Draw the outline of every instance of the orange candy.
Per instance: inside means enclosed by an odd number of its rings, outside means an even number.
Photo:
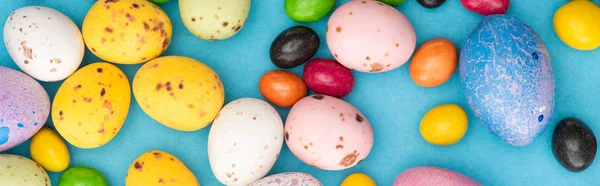
[[[307,88],[304,82],[300,77],[293,73],[287,71],[279,70],[276,70],[265,73],[261,78],[259,84],[259,89],[262,95],[270,102],[280,107],[290,107],[294,105],[299,100],[306,96],[307,92]]]
[[[435,38],[424,43],[416,52],[411,60],[410,69],[410,74],[413,81],[418,85],[424,87],[436,87],[446,82],[451,77],[455,70],[457,65],[458,56],[456,48],[452,42],[443,38]]]

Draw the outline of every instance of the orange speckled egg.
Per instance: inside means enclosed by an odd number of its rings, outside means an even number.
[[[259,89],[262,95],[270,102],[280,107],[290,107],[294,105],[299,100],[306,96],[307,92],[307,88],[304,82],[300,77],[293,73],[287,71],[279,70],[274,70],[264,74],[261,78],[259,84]]]
[[[452,75],[456,69],[458,57],[456,48],[452,42],[443,38],[435,38],[424,43],[416,52],[412,59],[410,66],[410,74],[413,81],[418,85],[424,87],[435,87],[440,85],[447,81]]]

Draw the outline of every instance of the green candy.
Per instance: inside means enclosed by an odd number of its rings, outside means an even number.
[[[297,22],[312,22],[317,21],[325,16],[332,10],[335,5],[336,1],[334,0],[285,0],[284,5],[286,14],[293,20]]]
[[[151,2],[158,4],[166,3],[170,0],[148,0]]]
[[[92,168],[80,166],[74,166],[65,171],[59,179],[58,186],[109,186],[106,180],[100,172]]]
[[[392,6],[396,6],[404,3],[406,1],[404,0],[377,0],[379,1],[387,4]]]

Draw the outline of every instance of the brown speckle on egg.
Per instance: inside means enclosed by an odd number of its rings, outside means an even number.
[[[57,69],[55,68],[53,68],[49,70],[51,71],[49,72],[53,73],[57,71]]]
[[[329,25],[327,25],[326,28],[326,33],[327,33],[329,29]]]
[[[339,136],[339,141],[342,142],[343,142],[344,139],[343,136]]]
[[[353,12],[349,12],[349,15],[353,15]]]
[[[316,94],[318,95],[313,95],[312,98],[319,100],[323,99],[325,97],[322,95]]]
[[[199,20],[203,20],[203,17],[201,16],[200,15]]]
[[[389,57],[389,53],[387,51],[384,55],[385,57]]]
[[[222,25],[224,27],[228,26],[230,24],[227,22],[223,22]]]
[[[154,152],[153,154],[155,158],[159,159],[162,158],[162,153],[158,152]]]
[[[193,22],[197,21],[196,20],[196,18],[192,17],[191,20]]]
[[[264,148],[264,150],[267,150],[268,149],[268,145],[265,145]]]
[[[362,1],[361,3],[368,3],[366,1]]]
[[[370,57],[368,56],[366,56],[366,60],[370,60]]]
[[[378,72],[382,70],[383,70],[384,66],[382,64],[378,63],[374,63],[370,65],[371,68],[370,72]]]
[[[162,183],[160,184],[165,183],[164,179],[163,178],[159,178],[158,183]]]
[[[143,169],[144,162],[141,162],[141,163],[137,161],[134,163],[134,167],[137,171],[141,172]]]
[[[27,43],[27,41],[23,41],[20,43],[23,49],[23,54],[26,58],[31,59],[33,59],[33,52],[32,48],[30,48],[26,45]]]
[[[286,131],[285,136],[286,140],[290,141],[289,140],[289,133],[287,132]]]
[[[172,161],[175,161],[174,158],[170,157],[169,159]]]
[[[144,30],[149,31],[150,29],[150,27],[148,23],[147,22],[143,22]]]
[[[215,20],[218,20],[219,18],[219,16],[218,15],[214,15]]]
[[[340,33],[342,30],[343,29],[339,26],[337,27],[336,28],[336,32]]]
[[[338,54],[334,54],[334,55],[336,58],[339,57]]]
[[[232,176],[232,174],[230,173],[226,173],[226,176],[229,178],[233,177]]]
[[[234,164],[232,164],[231,167],[234,168],[237,166]]]
[[[396,43],[395,47],[399,47],[399,43]]]
[[[135,3],[134,4],[133,2],[132,7],[138,9],[139,7],[139,5]]]
[[[28,64],[30,62],[28,60],[24,60],[24,64]]]
[[[92,101],[92,98],[88,97],[83,97],[83,100],[89,103],[90,102]]]
[[[109,27],[107,27],[106,26],[105,31],[109,33],[113,33],[113,29]]]
[[[103,97],[104,96],[106,92],[105,88],[102,88],[101,93],[100,91],[100,96]]]
[[[101,68],[97,68],[97,72],[99,73],[102,73],[103,71],[103,69]]]
[[[390,67],[391,65],[392,64],[387,64],[386,67]]]
[[[364,118],[358,114],[357,113],[355,118],[357,122],[363,122]]]
[[[256,120],[256,117],[253,117],[253,120]]]
[[[353,153],[349,154],[348,154],[340,161],[339,165],[341,166],[348,167],[352,165],[353,165],[356,160],[359,153],[358,154],[356,150]]]
[[[343,149],[343,145],[338,145],[337,144],[336,149]]]
[[[400,32],[400,35],[404,35],[404,33],[402,32]]]
[[[206,111],[203,110],[199,112],[201,113],[199,114],[200,118],[202,118],[208,114]]]

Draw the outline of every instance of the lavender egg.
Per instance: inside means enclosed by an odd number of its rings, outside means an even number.
[[[323,184],[316,178],[309,174],[301,172],[285,172],[287,173],[282,173],[269,176],[261,179],[249,185],[250,186],[323,186]]]
[[[50,106],[49,96],[43,87],[37,81],[23,73],[4,67],[0,66],[0,153],[18,145],[32,137],[44,124],[49,116]]]
[[[462,86],[468,103],[471,109],[487,130],[495,134],[504,142],[514,146],[528,146],[540,134],[544,131],[552,116],[555,102],[555,80],[550,56],[543,42],[533,29],[520,20],[510,16],[502,15],[486,16],[469,34],[462,48],[460,59],[459,68]]]

